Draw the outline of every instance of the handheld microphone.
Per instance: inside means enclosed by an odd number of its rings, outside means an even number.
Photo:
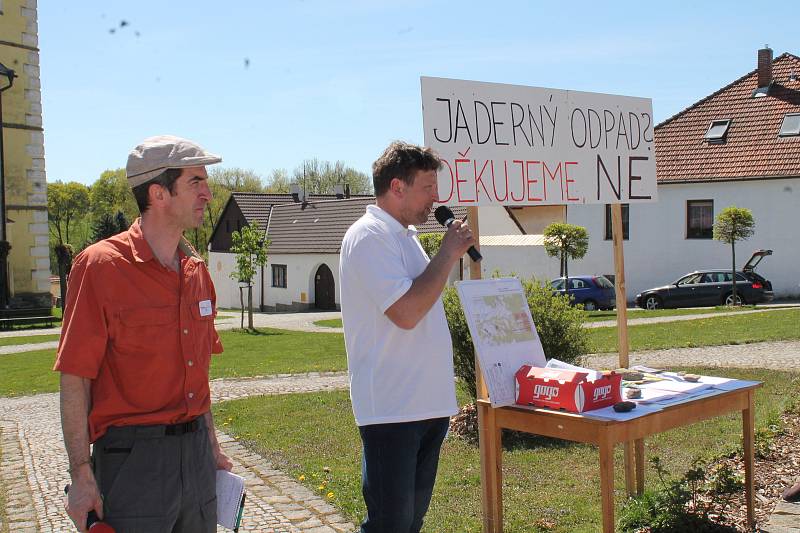
[[[455,217],[451,209],[443,205],[436,208],[434,215],[437,221],[442,225],[449,228],[451,224],[455,221]],[[477,262],[481,261],[482,256],[474,246],[470,246],[467,252],[472,261]]]

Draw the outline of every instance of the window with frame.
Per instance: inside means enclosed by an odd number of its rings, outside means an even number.
[[[283,288],[287,288],[287,266],[279,264],[272,264],[272,287]]]
[[[713,234],[714,213],[713,210],[713,200],[689,200],[687,203],[687,208],[686,239],[713,239]]]
[[[800,113],[791,113],[785,115],[778,135],[782,137],[800,135]]]
[[[581,289],[588,288],[586,284],[583,280],[579,279],[570,279],[570,288],[573,289]]]
[[[730,119],[724,119],[722,120],[714,120],[710,125],[705,135],[705,139],[711,143],[721,143],[725,142],[728,131],[731,121]]]
[[[605,205],[605,240],[612,240],[613,238],[612,211],[610,203]],[[629,204],[621,204],[623,232],[623,240],[629,240]]]

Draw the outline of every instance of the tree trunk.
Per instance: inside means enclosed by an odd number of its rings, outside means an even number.
[[[58,268],[60,284],[60,305],[62,312],[62,317],[65,307],[65,303],[67,288],[67,278],[65,265],[60,261],[58,263]]]
[[[252,285],[248,285],[247,290],[248,288],[248,326],[251,331],[255,330],[253,323],[253,314],[252,291]]]
[[[240,294],[240,299],[241,313],[240,328],[244,330],[244,314],[245,312],[243,294],[243,287],[239,286]]]
[[[566,253],[563,257],[563,275],[565,279],[564,281],[565,283],[565,293],[569,299],[570,292],[569,294],[569,284],[568,267],[568,263]]]
[[[737,294],[736,283],[735,250],[735,241],[731,242],[732,250],[732,294],[733,300],[732,302],[733,306],[737,306]]]

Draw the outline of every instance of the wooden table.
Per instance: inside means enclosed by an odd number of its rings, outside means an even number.
[[[595,444],[599,447],[600,467],[600,484],[604,533],[612,533],[614,529],[614,445],[633,441],[636,493],[641,494],[644,487],[644,437],[736,411],[741,411],[743,424],[743,443],[745,474],[745,495],[748,525],[755,526],[753,477],[754,441],[754,391],[762,385],[758,383],[742,388],[669,406],[659,411],[625,421],[603,420],[576,414],[549,410],[514,407],[493,408],[487,400],[478,400],[479,416],[482,420],[481,448],[483,485],[483,533],[502,533],[503,525],[502,502],[502,462],[501,429],[504,428],[578,442]],[[635,480],[625,479],[629,493]]]

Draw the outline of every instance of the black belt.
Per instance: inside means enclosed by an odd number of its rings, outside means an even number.
[[[193,420],[188,422],[169,425],[164,426],[164,435],[171,436],[180,436],[187,433],[191,433],[197,431],[200,425],[197,418]]]

